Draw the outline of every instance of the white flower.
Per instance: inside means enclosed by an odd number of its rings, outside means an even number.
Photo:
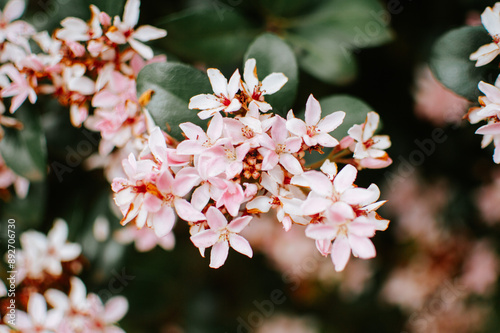
[[[481,16],[481,20],[483,25],[492,37],[495,42],[488,44],[482,46],[476,51],[470,55],[470,60],[476,60],[476,67],[479,67],[489,63],[500,53],[500,47],[497,45],[500,41],[500,5],[498,2],[493,8],[487,7]]]
[[[238,70],[235,71],[228,82],[222,73],[217,69],[213,68],[209,68],[207,72],[214,94],[203,94],[197,95],[191,98],[189,104],[189,108],[203,110],[198,113],[198,116],[202,119],[207,119],[222,111],[229,113],[240,110],[241,104],[236,95],[239,89],[240,79],[240,75]]]
[[[134,29],[138,22],[139,14],[140,0],[128,0],[125,5],[123,16],[123,22],[119,16],[115,16],[112,27],[106,32],[106,36],[113,42],[119,44],[124,44],[128,42],[131,47],[146,59],[151,59],[154,55],[152,49],[141,42],[162,38],[166,36],[166,31],[149,25],[144,25],[135,30]]]
[[[243,76],[245,81],[242,84],[244,93],[245,93],[250,101],[250,104],[256,104],[260,111],[266,112],[272,109],[272,106],[264,101],[264,95],[270,95],[275,93],[281,89],[288,80],[288,78],[282,73],[272,73],[267,76],[260,82],[257,76],[256,59],[250,58],[245,63]]]

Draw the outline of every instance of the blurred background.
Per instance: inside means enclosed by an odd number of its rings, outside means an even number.
[[[492,159],[493,148],[481,149],[481,137],[474,134],[477,127],[461,119],[477,100],[468,101],[444,88],[432,75],[428,62],[437,39],[451,29],[466,25],[481,25],[480,14],[492,1],[349,0],[277,1],[220,0],[156,1],[143,0],[140,22],[168,30],[167,37],[153,44],[156,54],[167,54],[167,61],[180,61],[202,69],[217,67],[228,77],[236,68],[242,68],[244,54],[254,39],[265,31],[277,34],[292,47],[299,63],[299,86],[293,109],[302,110],[310,92],[317,98],[338,94],[346,94],[359,98],[380,114],[383,124],[381,133],[391,135],[392,146],[388,151],[394,162],[388,169],[361,171],[356,184],[366,187],[373,182],[381,188],[381,199],[388,201],[379,213],[392,221],[388,229],[373,238],[378,253],[376,258],[368,261],[351,258],[344,272],[336,273],[330,259],[321,257],[299,225],[285,234],[280,224],[263,216],[259,224],[252,224],[245,236],[251,243],[256,255],[251,260],[232,251],[224,267],[213,271],[190,241],[187,225],[176,224],[176,240],[171,239],[152,249],[121,244],[126,236],[116,234],[121,227],[112,203],[110,186],[101,169],[87,171],[84,161],[91,152],[61,181],[52,173],[45,182],[32,184],[27,199],[17,199],[10,188],[2,190],[3,201],[0,207],[2,223],[13,216],[22,230],[33,228],[46,232],[56,217],[63,217],[71,227],[69,239],[82,244],[85,260],[80,274],[90,290],[105,298],[117,293],[126,296],[131,308],[121,323],[126,332],[198,333],[209,332],[267,333],[366,332],[500,332],[500,296],[498,288],[500,231],[500,170]],[[61,161],[83,140],[98,139],[97,135],[71,127],[68,116],[55,101],[43,100],[44,116],[42,120],[47,139],[49,163]],[[88,0],[41,0],[30,2],[25,18],[39,29],[54,30],[65,16],[89,17]],[[123,0],[100,0],[95,4],[111,14],[122,14]],[[94,229],[111,227],[110,233]]]

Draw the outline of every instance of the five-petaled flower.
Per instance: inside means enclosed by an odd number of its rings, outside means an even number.
[[[253,256],[253,252],[247,240],[238,234],[246,227],[252,218],[251,216],[246,216],[235,218],[228,224],[226,217],[216,207],[210,207],[206,214],[207,223],[210,229],[204,230],[192,236],[191,239],[195,246],[199,248],[206,248],[212,246],[210,267],[214,268],[218,268],[223,265],[227,258],[229,247],[251,258]]]

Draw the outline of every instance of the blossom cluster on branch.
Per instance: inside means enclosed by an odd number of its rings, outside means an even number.
[[[315,240],[318,250],[325,256],[330,254],[337,270],[343,270],[351,254],[367,259],[376,256],[375,248],[369,239],[378,230],[386,230],[389,221],[382,218],[375,212],[385,201],[378,201],[381,192],[374,183],[366,189],[358,187],[354,184],[359,168],[382,168],[393,162],[384,150],[390,146],[390,139],[384,135],[374,135],[380,118],[375,112],[368,113],[365,123],[352,126],[346,137],[339,141],[330,135],[343,121],[346,112],[336,111],[322,118],[320,103],[311,95],[306,104],[305,121],[296,117],[291,109],[285,118],[271,112],[272,106],[264,100],[264,96],[277,92],[288,80],[282,73],[272,73],[262,80],[258,79],[255,59],[247,59],[242,79],[237,69],[228,81],[219,70],[211,68],[207,71],[214,93],[197,95],[191,98],[189,108],[200,110],[198,116],[202,119],[212,118],[206,131],[191,122],[179,124],[186,139],[178,143],[174,142],[157,127],[152,130],[146,147],[137,158],[133,153],[122,163],[127,178],[115,178],[112,185],[116,202],[123,215],[122,224],[134,223],[139,229],[145,226],[152,228],[159,238],[172,232],[177,216],[190,224],[191,239],[203,257],[207,248],[212,247],[210,267],[217,268],[224,264],[230,247],[251,258],[253,253],[250,244],[239,234],[251,221],[253,216],[272,211],[287,232],[294,223],[307,226],[305,235]],[[320,151],[325,147],[334,148],[318,172],[305,166],[304,155],[312,151]],[[347,164],[338,172],[336,162]]]

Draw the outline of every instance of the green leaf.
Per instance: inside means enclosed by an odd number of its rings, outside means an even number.
[[[344,111],[346,114],[343,123],[330,134],[339,141],[344,137],[348,135],[347,132],[354,124],[363,124],[368,113],[373,110],[369,105],[357,98],[347,95],[333,95],[335,96],[330,96],[319,99],[322,111],[322,118],[336,111]],[[325,154],[320,154],[316,152],[310,154],[306,153],[305,158],[308,165],[325,159],[331,151],[331,147],[323,150]]]
[[[5,129],[5,136],[0,143],[0,152],[7,166],[13,170],[17,174],[32,181],[40,181],[44,179],[47,172],[47,155],[46,144],[40,121],[40,117],[38,110],[22,107],[16,111],[15,116],[24,126],[23,130],[19,130],[8,128]]]
[[[245,55],[245,61],[250,58],[256,58],[258,76],[261,81],[268,75],[275,72],[282,73],[288,78],[288,82],[276,93],[265,98],[267,102],[273,106],[273,112],[285,115],[292,105],[296,96],[298,84],[298,68],[294,53],[288,45],[279,37],[271,33],[265,33],[257,38],[250,46]]]
[[[474,27],[467,26],[455,29],[448,32],[439,38],[435,43],[433,47],[430,59],[430,66],[437,79],[446,87],[458,94],[472,101],[476,100],[480,93],[477,86],[480,81],[485,81],[490,83],[494,82],[500,72],[498,68],[498,59],[485,66],[479,67],[475,67],[475,61],[469,60],[469,56],[481,46],[492,42],[492,39],[482,26]]]
[[[89,7],[92,3],[93,4],[98,7],[101,11],[106,13],[112,17],[113,17],[117,15],[122,16],[125,1],[123,0],[85,0],[85,2]]]
[[[356,53],[363,48],[376,46],[392,40],[392,34],[389,28],[389,15],[377,0],[336,0],[334,1],[325,1],[312,12],[291,22],[287,38],[297,48],[299,64],[310,74],[326,82],[336,84],[344,84],[352,80],[356,73],[356,65],[352,53]]]
[[[288,17],[296,15],[305,11],[309,10],[317,3],[322,0],[276,0],[270,1],[264,0],[260,0],[261,5],[263,9],[277,16],[282,17]]]
[[[191,61],[199,61],[204,62],[211,66],[219,67],[222,65],[237,64],[242,58],[247,47],[258,32],[254,30],[245,17],[239,14],[233,9],[222,10],[214,8],[190,9],[171,15],[156,25],[168,31],[168,37],[159,41],[169,51]]]
[[[207,93],[211,93],[212,91],[208,76],[196,69],[187,65],[176,63],[154,63],[146,66],[142,69],[137,78],[137,86],[138,96],[151,88],[154,92],[152,98],[147,107],[157,125],[178,140],[183,140],[182,132],[178,126],[181,123],[190,121],[203,127],[206,123],[197,117],[197,110],[190,110],[188,106],[190,98],[198,94]]]
[[[350,49],[344,48],[340,45],[332,44],[332,38],[325,39],[318,36],[315,37],[311,36],[308,37],[297,35],[288,34],[287,39],[292,45],[296,52],[298,61],[301,68],[313,76],[327,83],[341,85],[349,83],[355,78],[357,71],[357,65]]]

